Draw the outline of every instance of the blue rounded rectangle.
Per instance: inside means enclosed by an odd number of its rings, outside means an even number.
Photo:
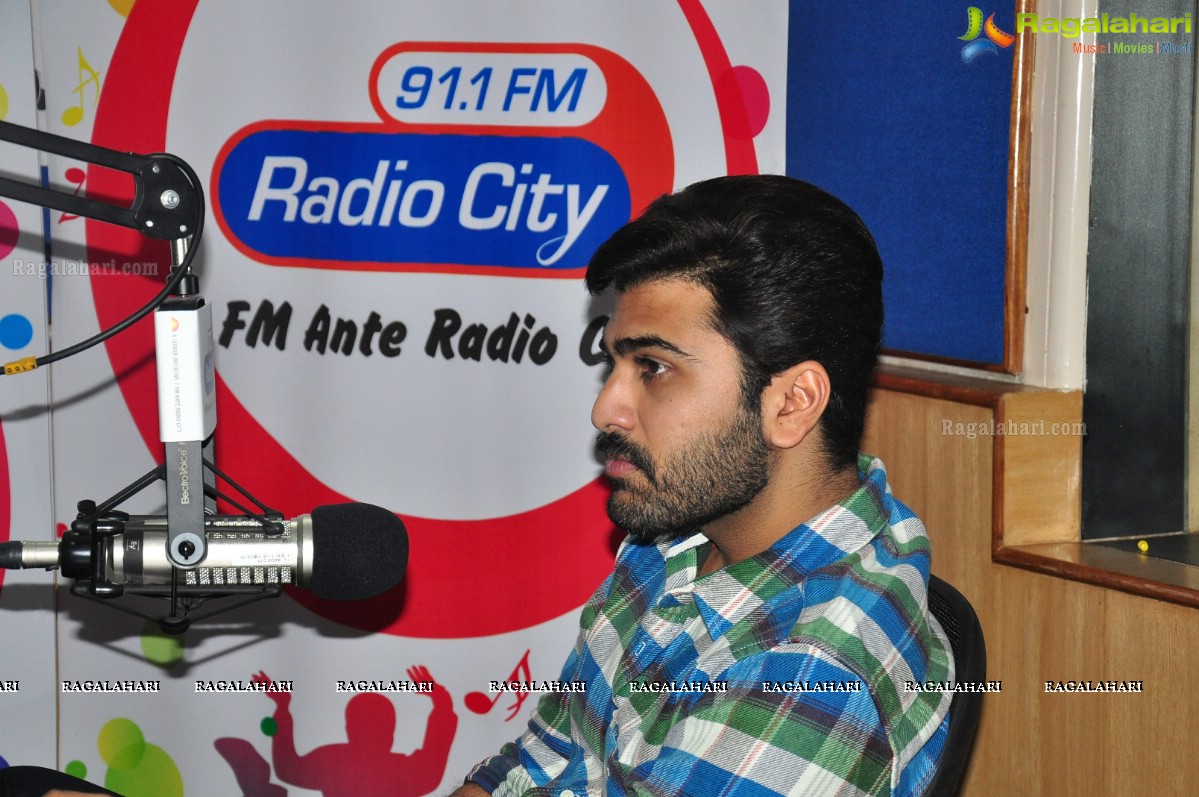
[[[523,137],[259,128],[234,143],[218,167],[216,198],[222,223],[238,247],[260,260],[317,266],[324,260],[337,269],[353,263],[455,265],[559,271],[584,267],[596,247],[631,216],[628,184],[617,161],[599,146],[578,138]]]

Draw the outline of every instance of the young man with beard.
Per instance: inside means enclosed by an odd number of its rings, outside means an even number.
[[[456,795],[816,795],[920,795],[931,777],[946,737],[949,693],[906,691],[905,681],[952,681],[953,667],[945,635],[926,610],[929,543],[921,521],[891,495],[882,462],[857,452],[882,326],[881,263],[872,237],[850,208],[811,185],[780,176],[744,176],[709,180],[658,200],[598,249],[587,272],[591,293],[614,289],[617,301],[602,342],[613,364],[591,414],[613,490],[607,510],[627,534],[612,574],[583,609],[580,635],[560,680],[586,683],[586,691],[544,695],[524,735],[476,767]]]

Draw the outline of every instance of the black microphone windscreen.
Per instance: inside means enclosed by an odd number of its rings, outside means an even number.
[[[336,600],[363,600],[383,593],[398,584],[405,574],[408,557],[408,539],[404,524],[392,512],[377,506],[361,503],[316,506],[311,512],[313,549],[310,586],[312,593],[318,598]]]

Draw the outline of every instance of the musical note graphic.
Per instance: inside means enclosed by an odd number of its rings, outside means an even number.
[[[136,0],[108,0],[109,5],[121,16],[127,18],[132,9],[135,4]]]
[[[464,699],[464,703],[468,709],[477,714],[488,714],[506,692],[500,690],[492,697],[486,693],[477,691],[469,692]],[[528,661],[531,650],[527,649],[523,656],[508,677],[507,682],[517,682],[532,681]],[[505,719],[506,723],[514,718],[529,695],[529,691],[513,690],[515,701],[509,708],[509,714]]]
[[[0,120],[4,120],[7,114],[9,104],[7,94],[3,84],[0,84]]]
[[[78,196],[86,179],[86,174],[83,169],[76,167],[71,167],[66,170],[64,174],[66,180],[76,185],[73,195]],[[80,217],[78,215],[70,214],[63,212],[56,223],[60,224]]]
[[[83,120],[85,112],[85,88],[89,85],[93,85],[93,108],[97,104],[101,86],[100,73],[90,66],[79,47],[77,51],[79,84],[71,91],[79,96],[79,104],[69,107],[63,112],[61,118],[64,125],[71,126],[76,125]]]

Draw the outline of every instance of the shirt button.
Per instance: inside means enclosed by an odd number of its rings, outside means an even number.
[[[574,791],[569,789],[565,789],[560,793],[560,797],[576,797]]]

